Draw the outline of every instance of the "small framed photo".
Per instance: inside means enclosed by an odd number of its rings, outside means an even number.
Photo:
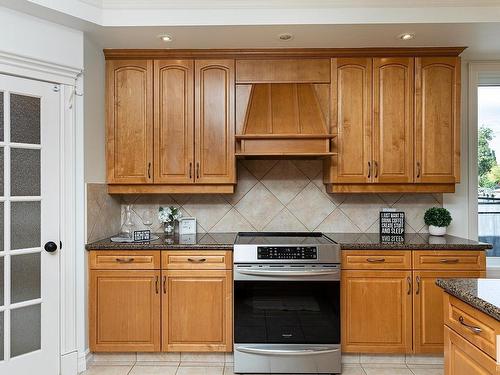
[[[197,225],[196,220],[196,218],[192,217],[184,217],[179,220],[179,234],[181,235],[192,234],[196,234]]]
[[[380,212],[380,234],[381,242],[404,242],[405,226],[405,212],[397,212],[394,210],[390,211],[384,211]]]
[[[139,241],[137,242],[144,241],[150,241],[151,239],[151,231],[149,230],[136,230],[138,231],[134,231],[133,236],[134,241]]]

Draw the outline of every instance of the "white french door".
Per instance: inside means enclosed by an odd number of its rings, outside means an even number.
[[[59,375],[59,292],[60,164],[59,156],[60,142],[60,94],[53,84],[4,75],[0,75],[0,374],[25,375]]]

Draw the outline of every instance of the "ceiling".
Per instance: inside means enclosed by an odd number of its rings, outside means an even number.
[[[359,47],[469,46],[462,56],[468,59],[481,60],[500,59],[500,0],[265,0],[0,0],[0,4],[45,19],[85,31],[91,41],[101,48],[232,48]],[[396,37],[404,32],[411,32],[417,34],[414,40],[404,42]],[[164,43],[157,36],[165,32],[173,36],[173,42]],[[279,33],[293,33],[293,39],[285,42],[278,38]]]

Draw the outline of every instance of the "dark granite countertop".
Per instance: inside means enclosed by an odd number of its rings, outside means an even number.
[[[350,233],[325,233],[325,235],[340,244],[342,249],[351,250],[381,249],[386,250],[416,249],[421,250],[483,250],[493,248],[490,244],[470,240],[448,235],[441,237],[428,236],[428,234],[406,233],[403,243],[381,243],[379,234],[375,233],[366,233],[362,234]],[[93,242],[86,245],[86,250],[154,249],[158,250],[165,249],[232,249],[237,233],[207,233],[181,237],[177,236],[167,238],[162,234],[158,240],[145,243],[119,243],[111,242],[110,238],[105,239]]]
[[[450,294],[499,321],[500,321],[500,279],[437,279],[436,284]]]

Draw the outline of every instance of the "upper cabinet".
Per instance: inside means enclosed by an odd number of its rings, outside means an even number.
[[[460,159],[460,117],[459,113],[460,93],[460,57],[392,57],[388,58],[346,58],[332,59],[332,128],[337,137],[332,141],[334,150],[338,154],[325,162],[324,182],[328,184],[327,191],[360,193],[371,192],[453,192],[459,179]]]
[[[196,181],[200,183],[235,183],[235,151],[234,141],[235,129],[234,92],[235,88],[234,69],[234,60],[198,60],[195,65],[195,138],[196,172]]]
[[[113,60],[107,62],[107,169],[108,183],[131,184],[148,184],[153,182],[153,173],[152,169],[153,153],[153,62],[146,60]]]
[[[229,193],[234,191],[235,177],[234,126],[234,60],[111,60],[107,61],[108,79],[107,85],[108,107],[107,141],[108,169],[108,192],[113,193]]]
[[[416,172],[415,177],[417,183],[452,183],[459,182],[460,163],[460,58],[429,58],[416,58],[416,108],[415,133],[416,137],[415,150],[416,154],[415,163]]]

